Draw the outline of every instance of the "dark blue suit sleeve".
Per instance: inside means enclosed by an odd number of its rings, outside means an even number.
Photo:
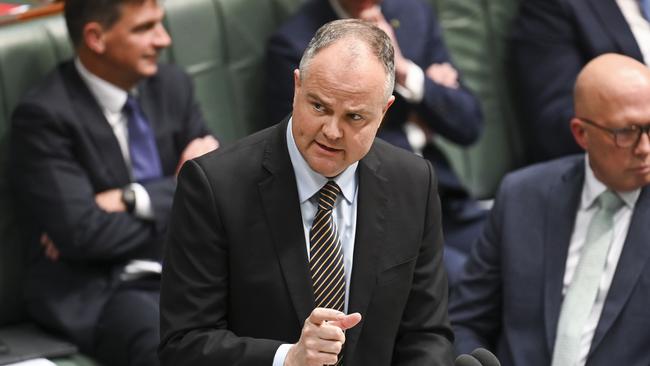
[[[576,20],[567,5],[557,0],[525,0],[522,5],[520,14],[513,27],[512,50],[513,78],[518,96],[518,109],[526,125],[523,130],[529,133],[531,157],[535,160],[545,160],[580,152],[580,148],[573,139],[569,126],[574,113],[573,106],[573,86],[577,76],[582,67],[588,60],[577,38]]]
[[[436,83],[425,75],[424,97],[422,102],[415,107],[417,111],[435,132],[460,145],[468,145],[475,142],[480,136],[483,125],[483,121],[481,109],[478,99],[468,90],[461,79],[459,89],[449,88]],[[416,35],[405,33],[403,37],[397,37],[406,58],[411,58],[426,73],[427,68],[434,63],[452,63],[446,46],[442,37],[442,31],[433,11],[428,8],[420,12],[426,16],[422,21],[426,30],[425,34],[427,38],[424,48],[425,55],[422,59],[409,53],[408,39]],[[411,15],[417,18],[423,15]]]

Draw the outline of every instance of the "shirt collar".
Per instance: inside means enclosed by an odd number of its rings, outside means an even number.
[[[82,63],[78,57],[76,57],[74,62],[77,70],[84,81],[99,104],[103,109],[113,113],[120,113],[127,99],[127,92],[120,88],[100,78],[89,71]]]
[[[350,14],[347,13],[341,5],[338,0],[328,0],[332,8],[339,19],[346,19],[351,18]],[[379,7],[379,4],[375,6]]]
[[[582,193],[582,197],[581,210],[587,210],[594,205],[596,198],[609,188],[606,185],[597,179],[591,167],[590,166],[588,154],[585,154],[585,180]],[[619,197],[624,201],[625,205],[631,209],[634,209],[635,204],[640,194],[641,190],[642,189],[638,188],[632,191],[622,192],[616,191]]]
[[[308,200],[312,197],[326,184],[329,179],[316,172],[311,169],[298,149],[292,133],[292,118],[290,118],[287,128],[286,137],[289,154],[296,178],[300,202],[301,204]],[[358,183],[356,171],[358,166],[358,161],[345,168],[343,172],[333,179],[341,189],[344,198],[348,203],[352,203],[356,194]]]

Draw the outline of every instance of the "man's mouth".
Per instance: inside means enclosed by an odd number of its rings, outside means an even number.
[[[333,148],[326,145],[320,143],[316,141],[316,144],[322,149],[328,152],[332,152],[333,153],[341,151],[341,149]]]

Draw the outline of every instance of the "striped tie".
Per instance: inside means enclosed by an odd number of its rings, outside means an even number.
[[[310,269],[315,298],[316,307],[330,308],[343,312],[344,308],[345,286],[343,255],[336,226],[334,222],[332,213],[338,194],[342,191],[334,181],[328,181],[319,192],[318,209],[310,233]],[[343,353],[341,352],[336,366],[343,365]]]
[[[344,310],[345,285],[343,256],[337,230],[333,218],[332,211],[339,193],[340,189],[334,181],[329,181],[319,192],[318,209],[310,233],[310,268],[315,298],[315,303],[317,307],[329,308],[341,311]]]

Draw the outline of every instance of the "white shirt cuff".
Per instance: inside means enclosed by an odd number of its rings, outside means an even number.
[[[284,362],[288,353],[289,349],[294,345],[290,344],[282,344],[277,350],[274,357],[272,366],[284,366]]]
[[[423,70],[411,61],[409,59],[409,67],[405,81],[405,85],[395,84],[395,91],[399,93],[406,100],[411,103],[419,103],[422,101],[424,94],[424,74]]]
[[[154,217],[153,211],[150,198],[148,193],[142,185],[138,183],[131,183],[130,187],[134,190],[136,199],[134,211],[134,215],[139,218],[144,219],[153,219]]]

